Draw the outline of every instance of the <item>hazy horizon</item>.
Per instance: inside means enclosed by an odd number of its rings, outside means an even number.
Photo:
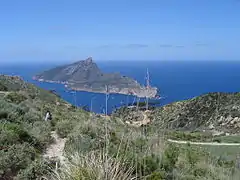
[[[167,61],[174,60],[193,60],[197,61],[204,60],[240,60],[240,56],[238,48],[238,44],[240,40],[240,1],[234,0],[203,0],[199,1],[185,0],[180,1],[178,0],[124,1],[112,1],[108,0],[96,1],[91,0],[83,2],[78,0],[64,1],[51,0],[51,2],[46,0],[38,1],[26,0],[22,1],[14,0],[9,0],[1,2],[0,11],[1,32],[0,59],[1,63],[11,62],[18,63],[37,61],[39,62],[44,61],[48,63],[57,62],[72,62],[92,56],[94,60],[99,61],[103,60],[107,61],[148,60],[154,61],[161,60]]]
[[[193,60],[195,61],[187,60],[95,60],[93,59],[94,62],[98,65],[111,63],[112,65],[116,64],[117,65],[124,65],[125,63],[134,64],[137,62],[139,64],[146,64],[150,65],[152,64],[159,63],[160,66],[161,64],[162,63],[177,63],[175,64],[184,63],[215,63],[240,63],[240,61],[238,60]],[[24,67],[31,66],[38,66],[51,67],[53,68],[59,66],[71,64],[81,60],[63,60],[61,61],[33,61],[29,62],[23,61],[16,62],[18,61],[6,62],[1,62],[2,67],[6,67],[13,66],[17,67],[26,66]]]

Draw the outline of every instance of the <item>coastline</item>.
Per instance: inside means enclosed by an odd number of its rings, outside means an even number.
[[[124,88],[120,90],[111,90],[114,88],[110,88],[108,92],[110,94],[118,94],[129,95],[136,96],[140,98],[155,98],[157,94],[157,89],[158,88],[154,87],[149,89],[145,88],[137,88],[130,89],[133,92],[129,94],[129,88]],[[100,93],[105,94],[106,92],[107,91],[101,90],[96,90],[83,88],[75,87],[71,87],[72,83],[65,82],[59,81],[46,80],[44,79],[38,78],[34,76],[34,77],[31,78],[36,81],[43,82],[52,83],[61,84],[65,85],[65,87],[71,90],[80,91],[95,93]]]

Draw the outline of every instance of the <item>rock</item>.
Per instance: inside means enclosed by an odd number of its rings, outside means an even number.
[[[225,132],[214,131],[212,134],[214,136],[220,136],[225,134]]]
[[[212,124],[210,124],[208,128],[211,130],[214,129],[214,125]]]
[[[224,117],[222,115],[218,121],[219,125],[220,124],[224,121]]]

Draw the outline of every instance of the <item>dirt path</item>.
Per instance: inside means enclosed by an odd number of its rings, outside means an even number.
[[[240,146],[240,143],[225,143],[209,142],[196,142],[184,141],[180,141],[169,139],[168,138],[168,142],[170,142],[180,144],[189,144],[187,143],[194,145],[201,145],[216,146]]]
[[[0,94],[9,94],[9,92],[7,91],[0,91]]]
[[[47,149],[45,155],[44,153],[44,157],[52,159],[53,158],[57,158],[59,159],[61,163],[63,163],[65,159],[63,155],[64,148],[66,140],[67,139],[60,138],[54,130],[53,132],[52,130],[51,135],[54,139],[54,143],[51,144]]]

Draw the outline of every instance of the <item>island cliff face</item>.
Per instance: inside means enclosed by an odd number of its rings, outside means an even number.
[[[106,93],[106,87],[108,87],[108,93],[129,94],[134,95],[139,97],[143,97],[154,98],[157,93],[157,88],[153,87],[148,88],[141,86],[138,82],[131,78],[123,76],[118,73],[104,73],[99,69],[97,65],[92,59],[93,58],[88,58],[88,59],[76,62],[72,64],[57,67],[43,72],[33,77],[33,79],[40,81],[50,82],[55,83],[60,83],[64,84],[71,89],[79,91],[84,91],[102,93]]]

